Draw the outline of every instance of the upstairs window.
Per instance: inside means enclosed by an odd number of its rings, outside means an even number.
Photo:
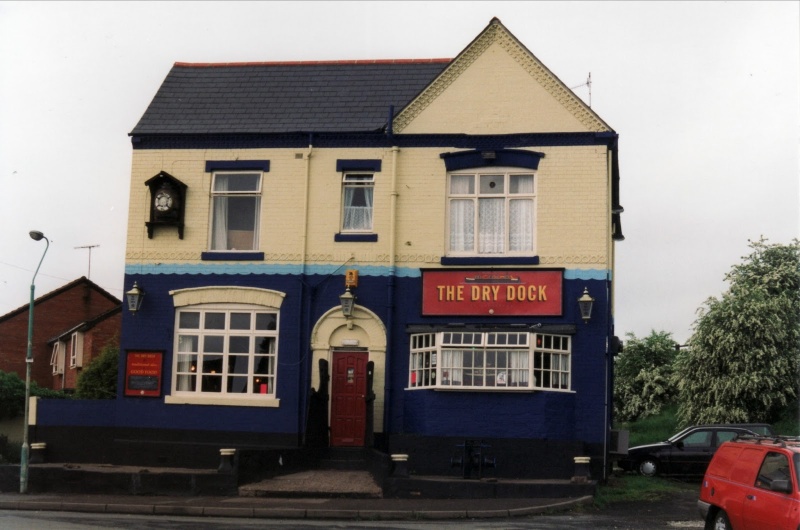
[[[56,341],[53,345],[50,363],[53,375],[64,374],[64,367],[66,344],[61,341]]]
[[[216,251],[250,251],[258,249],[258,233],[261,189],[261,173],[248,172],[222,173],[213,173],[212,189],[210,249]]]
[[[362,173],[345,173],[343,177],[342,222],[342,232],[373,232],[373,209],[374,175]]]
[[[448,243],[449,255],[481,255],[486,256],[529,255],[535,251],[535,230],[536,202],[534,174],[499,170],[492,168],[491,172],[460,172],[449,175],[448,186]]]
[[[70,368],[79,368],[82,366],[83,354],[83,333],[76,332],[71,335],[69,349],[69,357],[70,361],[69,364]]]

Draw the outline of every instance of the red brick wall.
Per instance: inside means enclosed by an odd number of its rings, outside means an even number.
[[[119,304],[86,282],[79,282],[71,287],[51,297],[36,302],[34,309],[34,323],[32,380],[42,387],[54,388],[54,380],[50,363],[51,349],[46,342],[77,325],[111,309]],[[27,346],[28,318],[27,306],[24,310],[0,322],[0,370],[6,372],[16,372],[23,380],[25,377],[25,362]],[[119,315],[116,315],[117,330],[119,330]],[[60,389],[60,382],[55,388]]]

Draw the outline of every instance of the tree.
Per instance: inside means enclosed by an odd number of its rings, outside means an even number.
[[[632,333],[628,333],[624,349],[615,360],[614,369],[614,415],[616,421],[632,421],[660,412],[663,405],[672,402],[676,394],[676,390],[673,380],[673,362],[676,356],[676,344],[670,333],[663,331],[657,332],[653,330],[647,338],[639,339]]]
[[[12,419],[24,414],[25,392],[25,382],[16,373],[0,371],[0,419]],[[31,382],[30,390],[31,396],[36,396],[41,398],[56,399],[61,399],[69,397],[62,392],[40,387],[35,382]]]
[[[796,239],[789,245],[770,244],[763,238],[750,244],[752,251],[725,276],[730,288],[719,298],[709,298],[699,310],[688,349],[680,354],[676,364],[680,402],[677,416],[682,424],[701,423],[775,421],[783,408],[797,397],[797,370],[800,353],[800,244]]]
[[[99,356],[92,361],[80,374],[77,382],[75,396],[82,399],[112,399],[116,397],[119,353],[119,348],[115,339],[104,346]]]

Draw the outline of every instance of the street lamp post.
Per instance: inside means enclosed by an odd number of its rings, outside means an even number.
[[[30,452],[29,441],[29,429],[28,425],[29,421],[30,382],[33,359],[32,347],[33,333],[33,322],[35,279],[37,275],[49,247],[49,240],[42,232],[36,231],[29,231],[30,237],[36,241],[43,239],[46,241],[46,247],[32,279],[30,290],[28,329],[26,363],[25,399],[24,406],[23,443],[22,442],[20,465],[20,493],[27,493],[28,486],[29,456]]]

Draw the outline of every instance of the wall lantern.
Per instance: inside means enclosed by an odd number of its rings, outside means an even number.
[[[352,316],[355,300],[355,296],[350,292],[350,288],[348,286],[344,294],[340,295],[340,299],[342,312],[345,317],[349,317]]]
[[[133,288],[125,293],[126,294],[128,309],[131,313],[135,314],[140,308],[145,294],[144,290],[138,287],[137,282],[134,282]]]
[[[585,287],[582,296],[577,300],[579,305],[581,316],[586,324],[591,318],[592,309],[595,299],[590,296],[587,287]]]

